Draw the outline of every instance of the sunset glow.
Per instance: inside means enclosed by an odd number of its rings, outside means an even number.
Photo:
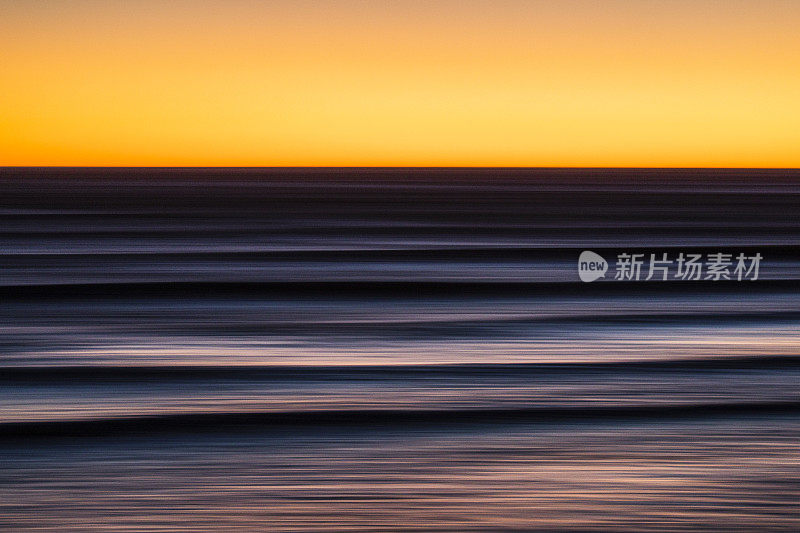
[[[408,1],[386,2],[329,1],[33,2],[0,0],[0,165],[331,166],[629,166],[800,167],[800,1],[558,1]]]

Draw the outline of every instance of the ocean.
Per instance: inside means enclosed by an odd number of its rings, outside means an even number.
[[[798,531],[800,517],[800,170],[548,169],[216,169],[0,168],[0,528],[15,531],[676,531]],[[607,273],[589,284],[579,278],[579,255],[590,250],[607,262]],[[699,278],[678,276],[678,257],[701,257]],[[758,270],[736,271],[738,257],[759,258]],[[717,253],[730,262],[718,277],[709,264]],[[622,268],[627,256],[642,259],[641,273]],[[669,270],[649,270],[658,258]]]

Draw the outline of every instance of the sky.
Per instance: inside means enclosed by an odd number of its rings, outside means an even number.
[[[0,165],[137,166],[511,166],[800,167],[800,2],[793,0],[590,1],[454,0],[422,1],[385,0],[187,1],[124,0],[86,1],[0,0]]]

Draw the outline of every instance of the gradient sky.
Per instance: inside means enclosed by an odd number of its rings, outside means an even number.
[[[585,1],[448,0],[420,1],[287,0],[282,2],[218,1],[67,1],[0,0],[0,165],[153,165],[604,166],[800,167],[800,2],[791,0]]]

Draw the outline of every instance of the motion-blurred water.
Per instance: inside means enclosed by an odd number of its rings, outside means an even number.
[[[0,528],[27,530],[184,531],[188,530],[351,531],[652,530],[797,531],[800,520],[800,171],[294,169],[290,170],[4,169],[0,179]],[[614,281],[613,272],[591,285],[578,280],[577,259],[582,250],[594,250],[613,263],[618,253],[742,253],[763,256],[757,281]]]

